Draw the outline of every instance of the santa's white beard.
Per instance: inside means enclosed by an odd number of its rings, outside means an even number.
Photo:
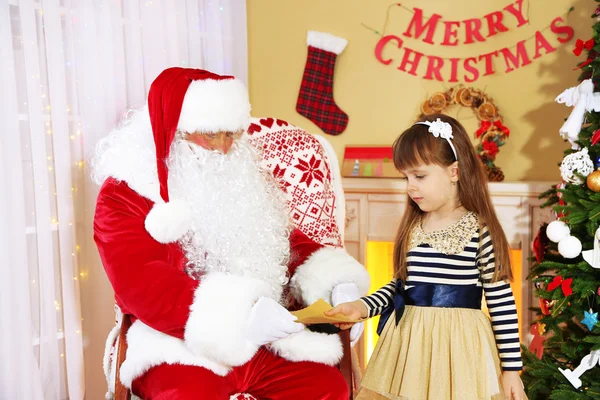
[[[182,199],[190,205],[192,210],[191,231],[180,241],[188,260],[188,273],[196,278],[207,272],[218,271],[261,279],[272,288],[273,298],[280,300],[283,286],[287,281],[287,264],[289,256],[289,236],[291,224],[283,192],[273,178],[259,168],[257,151],[243,138],[237,141],[227,155],[204,149],[177,136],[172,146],[169,159],[169,199]]]

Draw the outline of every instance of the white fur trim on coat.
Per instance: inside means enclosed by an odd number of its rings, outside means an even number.
[[[276,341],[270,344],[271,351],[287,360],[295,362],[306,361],[321,363],[332,366],[338,364],[342,357],[343,353],[343,347],[339,335],[313,332],[306,329],[302,331]]]
[[[191,210],[188,204],[180,200],[174,200],[167,203],[155,203],[145,220],[145,227],[148,233],[157,241],[164,244],[176,242],[189,230],[191,222]]]
[[[338,55],[344,50],[348,42],[346,39],[327,33],[315,31],[308,31],[307,38],[307,45],[318,48],[327,51],[332,52]]]
[[[185,132],[206,132],[235,131],[243,130],[249,125],[251,108],[247,90],[243,82],[237,79],[214,80],[210,79],[192,81],[186,92],[183,103],[178,125],[179,129]]]
[[[226,274],[220,273],[210,273],[202,278],[200,284],[196,290],[194,301],[190,308],[191,312],[185,330],[185,341],[188,349],[193,353],[230,367],[239,366],[250,360],[258,350],[258,346],[247,339],[245,335],[247,321],[254,303],[261,297],[271,295],[268,285],[262,281],[252,278]]]
[[[291,292],[296,299],[307,305],[314,304],[319,298],[331,303],[331,294],[333,289],[337,284],[344,283],[355,283],[357,286],[361,295],[367,294],[370,284],[370,278],[365,268],[352,257],[344,250],[337,248],[325,247],[315,252],[301,265],[296,270],[290,282],[291,288]]]
[[[146,325],[137,319],[130,327],[126,337],[128,346],[126,354],[126,359],[123,363],[120,369],[120,380],[127,388],[131,388],[132,381],[141,376],[151,368],[164,363],[171,364],[178,364],[205,367],[218,375],[223,376],[229,372],[229,368],[207,358],[196,356],[189,351],[182,340],[155,330]],[[206,322],[210,325],[210,320]]]

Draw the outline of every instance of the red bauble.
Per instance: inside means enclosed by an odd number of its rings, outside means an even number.
[[[542,314],[547,316],[551,314],[551,309],[554,305],[556,301],[554,300],[549,300],[541,298],[539,300]]]

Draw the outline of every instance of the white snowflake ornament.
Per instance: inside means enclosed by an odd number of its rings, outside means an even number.
[[[563,160],[560,167],[561,176],[564,181],[575,184],[582,184],[583,180],[574,173],[576,172],[583,176],[584,180],[594,169],[594,164],[589,156],[587,147],[575,153],[566,156]]]

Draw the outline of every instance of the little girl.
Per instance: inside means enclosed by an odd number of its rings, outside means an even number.
[[[366,369],[358,399],[459,400],[526,399],[519,373],[522,368],[516,307],[509,282],[512,278],[508,244],[492,205],[483,168],[462,125],[453,118],[441,114],[429,116],[409,127],[393,144],[394,166],[407,178],[407,207],[397,233],[393,256],[395,279],[371,295],[354,302],[341,304],[329,311],[329,315],[341,313],[356,319],[381,315],[378,331],[380,338]],[[484,293],[491,320],[481,310],[482,293]],[[348,329],[352,324],[340,324],[341,329]]]

